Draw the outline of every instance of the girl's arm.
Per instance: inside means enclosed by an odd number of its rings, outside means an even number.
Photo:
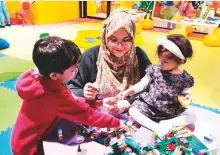
[[[141,81],[137,83],[128,89],[120,93],[119,92],[119,96],[121,99],[125,99],[127,96],[131,96],[140,92],[146,89],[147,89],[148,86],[151,80],[150,76],[149,76],[146,74],[141,80]]]
[[[132,85],[133,89],[133,94],[132,95],[136,94],[146,89],[147,89],[147,88],[149,85],[151,80],[150,76],[146,74],[141,80],[141,81],[136,84],[133,86]]]

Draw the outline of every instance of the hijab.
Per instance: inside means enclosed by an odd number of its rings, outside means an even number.
[[[131,49],[122,57],[116,57],[112,52],[108,50],[107,45],[107,39],[115,32],[121,28],[125,29],[133,40],[134,43],[136,27],[128,11],[122,10],[114,10],[108,18],[105,23],[102,30],[102,42],[99,51],[97,62],[97,66],[98,70],[96,80],[96,84],[99,89],[100,93],[99,98],[102,99],[106,97],[110,97],[115,96],[120,92],[128,88],[138,82],[140,79],[139,67],[135,47],[133,42]]]

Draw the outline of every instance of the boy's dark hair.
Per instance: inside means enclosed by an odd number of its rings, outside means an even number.
[[[53,36],[54,37],[48,37],[37,41],[34,46],[32,58],[40,73],[44,76],[49,77],[50,73],[54,72],[57,73],[63,74],[64,71],[70,67],[78,63],[81,57],[81,53],[79,48],[78,47],[74,42],[57,37]]]
[[[186,63],[187,58],[191,58],[193,54],[192,46],[188,39],[182,35],[180,34],[174,34],[172,35],[168,35],[167,38],[169,40],[176,44],[182,53],[186,60],[185,61]],[[157,54],[158,56],[162,54],[163,52],[168,51],[170,50],[168,50],[161,45],[159,45],[157,49]],[[171,53],[171,55],[170,59],[174,59],[178,62],[179,62],[182,60],[176,56],[175,55]]]

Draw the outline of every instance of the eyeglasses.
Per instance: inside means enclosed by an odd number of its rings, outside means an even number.
[[[127,40],[117,41],[119,40],[108,39],[108,44],[111,46],[119,46],[117,45],[121,44],[121,46],[126,46],[132,43],[132,39],[131,38]]]

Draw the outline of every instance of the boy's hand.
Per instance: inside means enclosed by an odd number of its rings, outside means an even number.
[[[117,114],[120,114],[126,110],[130,107],[130,103],[128,101],[124,100],[115,101],[117,102],[116,104],[114,100],[114,105],[105,104],[105,108],[107,105],[108,107],[111,106],[111,108],[108,108],[109,112]],[[104,107],[104,104],[103,105]]]
[[[115,105],[104,104],[103,102],[103,107],[105,108],[110,112],[117,108]]]
[[[126,100],[120,100],[118,101],[117,102],[117,106],[119,109],[122,108],[128,109],[130,107],[130,103]]]
[[[108,97],[104,99],[103,100],[103,107],[107,108],[109,112],[119,111],[118,110],[118,109],[116,105],[117,101],[117,98],[115,97]]]
[[[119,127],[115,128],[116,130],[121,129],[125,130],[127,133],[129,130],[128,126],[127,126],[122,122],[121,121]]]
[[[118,97],[107,97],[109,98],[105,98],[103,101],[103,107],[106,107],[109,111],[110,112],[118,114],[120,114],[126,110],[130,107],[130,103],[128,101],[124,100],[118,100]]]
[[[117,101],[116,107],[118,108],[118,111],[114,113],[120,114],[126,110],[130,107],[130,103],[126,100],[121,100]]]

